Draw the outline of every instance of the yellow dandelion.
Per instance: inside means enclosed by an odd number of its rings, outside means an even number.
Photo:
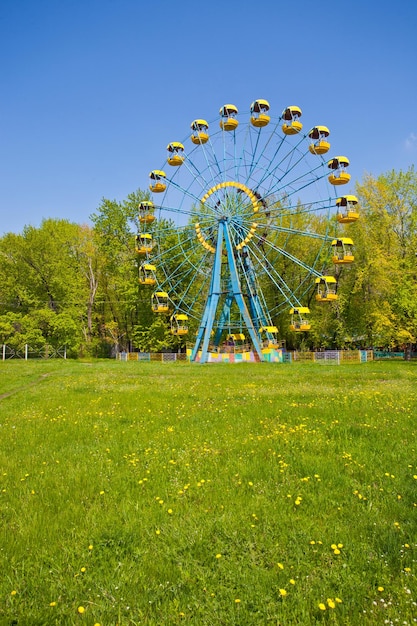
[[[378,586],[378,588],[377,588],[379,592],[383,592],[384,591],[384,587],[382,586]]]
[[[160,535],[161,531],[160,529],[156,529],[155,533],[157,534],[155,535]]]
[[[236,604],[240,603],[242,601],[238,598],[236,598],[235,601]]]
[[[216,555],[216,559],[220,559],[222,556],[223,555],[219,553],[217,554]]]
[[[290,579],[289,582],[291,585],[295,585],[296,583],[294,579]]]
[[[17,594],[17,591],[16,590],[12,590],[11,593],[12,597],[13,596]]]
[[[335,599],[336,603],[340,603],[338,604],[342,603],[342,600],[340,598],[336,597]]]
[[[318,606],[319,609],[323,611],[327,610],[326,609],[326,605],[323,603],[319,603]]]
[[[91,550],[89,551],[93,550],[93,546],[91,543],[88,547],[88,550]]]
[[[100,493],[100,495],[104,495],[105,492],[103,491],[105,490],[101,490]]]
[[[341,553],[339,549],[337,548],[333,550],[333,551],[335,555],[339,555]]]
[[[278,568],[282,570],[284,569],[284,565],[281,563],[277,563]]]
[[[81,567],[81,570],[80,571],[84,573],[86,571],[86,567]]]
[[[406,572],[411,572],[411,568],[409,567],[405,567],[404,570]]]
[[[79,614],[83,614],[85,612],[85,608],[83,606],[79,606],[77,610]]]
[[[333,599],[329,598],[327,599],[327,603],[329,607],[330,608],[334,609],[336,605],[335,601]]]
[[[287,591],[284,589],[279,589],[279,592],[281,597],[285,597],[287,595]]]

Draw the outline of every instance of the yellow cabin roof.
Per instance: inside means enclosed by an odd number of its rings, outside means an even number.
[[[186,321],[189,319],[187,314],[175,314],[170,317],[171,321]]]
[[[227,339],[231,339],[235,341],[241,341],[245,340],[245,335],[241,333],[235,333],[237,334],[232,334],[228,335]]]
[[[175,152],[179,150],[184,150],[184,147],[182,143],[178,142],[170,142],[172,143],[168,144],[167,149],[169,152]]]
[[[265,332],[274,333],[278,332],[278,330],[276,326],[264,326],[259,329],[259,331],[260,333]]]
[[[329,129],[325,126],[315,126],[309,131],[308,135],[310,138],[317,139],[319,135],[319,134],[323,134],[327,137],[330,133]]]
[[[352,239],[348,238],[338,238],[340,239],[335,239],[333,240],[331,246],[336,245],[340,242],[343,245],[353,245],[353,243]]]
[[[310,313],[310,309],[307,307],[302,306],[298,307],[295,307],[290,309],[290,314],[299,314],[306,313],[304,314]]]
[[[190,126],[192,130],[199,130],[199,128],[203,127],[207,129],[208,129],[209,126],[206,120],[202,119],[197,119],[193,121]]]
[[[286,120],[290,120],[293,118],[294,114],[301,117],[302,113],[301,108],[300,108],[296,106],[288,106],[282,113],[282,118]]]
[[[315,281],[317,284],[322,282],[327,283],[331,283],[333,284],[337,282],[336,278],[332,276],[324,276],[316,278],[316,281]]]
[[[329,160],[327,164],[329,168],[333,169],[337,169],[340,165],[348,166],[350,162],[348,158],[344,156],[336,156]]]
[[[150,201],[142,201],[139,205],[139,209],[150,210],[154,208],[154,203]]]
[[[159,291],[157,292],[155,292],[152,297],[159,298],[168,298],[168,294],[167,292]]]
[[[149,264],[143,264],[142,266],[141,264],[141,269],[148,271],[156,271],[156,266]]]
[[[238,113],[238,109],[235,105],[231,104],[226,104],[222,106],[219,111],[220,115],[224,116],[228,116],[230,113],[234,113],[236,114]]]
[[[164,171],[160,170],[154,170],[150,172],[149,177],[153,179],[166,178],[166,175]]]
[[[358,200],[356,196],[352,195],[347,195],[337,198],[336,203],[337,206],[346,206],[347,203],[357,204]]]
[[[269,110],[270,106],[268,101],[266,100],[259,99],[252,102],[250,109],[251,112],[259,112],[262,110]]]
[[[141,233],[138,235],[136,235],[136,240],[142,240],[146,239],[148,240],[152,240],[152,235],[148,233]]]

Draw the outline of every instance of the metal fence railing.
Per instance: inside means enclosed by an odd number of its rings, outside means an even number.
[[[33,348],[27,344],[18,348],[10,346],[6,344],[0,344],[0,359],[4,361],[11,359],[20,359],[24,360],[35,359],[52,359],[59,358],[66,359],[67,355],[66,346],[54,347],[47,344],[39,348]]]
[[[289,351],[281,350],[276,352],[281,356],[274,361],[277,362],[290,363],[294,362],[301,363],[337,364],[352,362],[366,362],[374,359],[374,354],[372,350],[345,350],[307,351]],[[153,361],[164,362],[185,361],[189,358],[186,353],[156,353],[134,352],[122,352],[117,355],[118,360],[129,361]],[[224,354],[228,354],[227,350]],[[250,359],[254,361],[258,359]]]

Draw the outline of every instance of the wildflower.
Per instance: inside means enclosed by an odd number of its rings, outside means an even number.
[[[11,593],[12,597],[13,596],[17,594],[17,591],[16,590],[12,590]]]
[[[104,495],[105,492],[103,491],[105,490],[101,490],[100,493],[100,495]]]
[[[155,535],[160,535],[161,531],[160,529],[156,529],[155,533],[157,534]]]
[[[284,589],[279,589],[279,592],[281,597],[285,597],[287,595],[287,591]]]
[[[329,607],[330,608],[334,609],[336,605],[335,601],[333,599],[329,598],[327,599],[327,603]]]
[[[284,569],[284,565],[281,563],[277,563],[278,568],[282,570]]]
[[[85,612],[85,608],[83,606],[79,606],[77,610],[79,614],[83,614]]]
[[[169,515],[172,515],[173,514],[173,510],[172,509],[168,509],[168,511],[167,511]]]
[[[91,543],[88,547],[88,550],[91,550],[89,551],[93,550],[93,546]]]
[[[50,606],[52,607],[56,606],[57,603],[55,601],[51,601],[53,602],[50,602]]]
[[[384,591],[384,587],[382,586],[378,586],[378,588],[377,588],[379,592],[380,592]]]
[[[335,600],[336,603],[342,603],[342,600],[340,598],[336,597]]]
[[[217,554],[216,555],[216,559],[219,559],[223,556],[219,553]]]
[[[86,567],[81,567],[81,570],[80,570],[83,574],[86,570]]]
[[[326,605],[323,603],[319,603],[318,608],[323,611],[327,610],[326,609]]]
[[[289,582],[291,585],[295,585],[296,584],[294,579],[290,579]]]
[[[240,603],[242,601],[238,598],[236,598],[235,601],[236,604]]]

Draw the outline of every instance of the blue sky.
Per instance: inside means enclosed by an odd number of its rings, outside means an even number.
[[[332,153],[346,155],[350,158],[351,191],[367,172],[376,176],[393,169],[406,171],[415,161],[417,153],[417,38],[417,3],[413,0],[400,3],[298,1],[293,3],[270,0],[262,2],[212,0],[205,5],[189,0],[147,2],[135,0],[2,0],[0,7],[0,76],[2,96],[0,102],[0,236],[7,231],[20,232],[27,223],[38,227],[43,218],[61,218],[85,224],[104,198],[123,200],[130,192],[147,187],[149,171],[162,166],[168,142],[184,139],[194,118],[215,119],[222,104],[232,103],[245,110],[255,98],[267,99],[276,115],[289,105],[301,106],[306,125],[323,124],[331,129]]]

